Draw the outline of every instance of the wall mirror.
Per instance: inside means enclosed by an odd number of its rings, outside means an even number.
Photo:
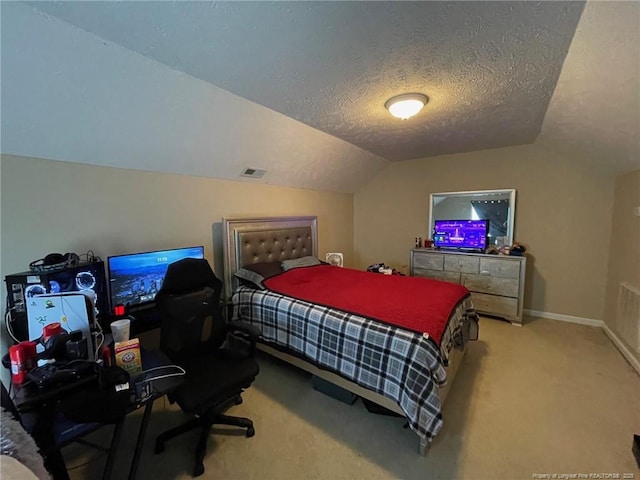
[[[502,245],[513,245],[516,190],[512,189],[502,189],[500,190],[489,190],[435,193],[430,194],[429,227],[430,236],[432,239],[434,220],[462,220],[489,219],[489,244]]]

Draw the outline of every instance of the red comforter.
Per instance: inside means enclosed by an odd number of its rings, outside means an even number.
[[[296,268],[265,280],[263,284],[270,290],[283,295],[344,311],[390,324],[419,333],[427,333],[439,345],[449,318],[459,302],[469,294],[468,290],[460,285],[424,278],[393,275],[386,275],[326,265]]]

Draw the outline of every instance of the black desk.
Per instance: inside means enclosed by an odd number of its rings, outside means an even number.
[[[12,387],[12,399],[20,414],[32,414],[36,417],[32,434],[45,459],[45,465],[53,475],[54,480],[69,480],[64,459],[55,438],[54,424],[58,402],[68,396],[88,387],[96,382],[96,375],[90,375],[70,383],[53,388],[42,390],[30,385],[22,387]],[[147,428],[154,401],[177,387],[183,381],[181,377],[172,377],[164,379],[155,380],[151,383],[152,387],[151,395],[142,401],[133,402],[128,409],[128,414],[144,406],[143,418],[139,430],[133,458],[131,462],[128,478],[132,480],[135,478]],[[113,469],[117,446],[120,442],[125,419],[115,424],[106,465],[103,474],[103,479],[109,479]],[[143,371],[151,368],[166,366],[173,364],[160,352],[142,349],[142,357]],[[133,378],[130,383],[133,388]]]

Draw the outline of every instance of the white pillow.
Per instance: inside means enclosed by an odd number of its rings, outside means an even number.
[[[304,256],[306,257],[295,258],[297,259],[286,260],[282,262],[282,269],[285,271],[295,268],[311,266],[319,265],[322,263],[318,259],[312,256]]]

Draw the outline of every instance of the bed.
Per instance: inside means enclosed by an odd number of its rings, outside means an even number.
[[[313,293],[323,289],[311,285],[307,290],[283,291],[283,283],[294,289],[324,276],[354,275],[346,283],[358,283],[371,280],[373,290],[389,283],[409,285],[413,288],[448,287],[444,282],[410,277],[399,277],[383,279],[383,275],[324,265],[307,265],[307,259],[317,259],[317,218],[312,216],[299,217],[233,218],[223,220],[225,298],[232,303],[233,318],[249,322],[257,326],[261,332],[260,349],[367,400],[402,415],[419,438],[419,452],[424,455],[443,424],[441,409],[465,350],[467,341],[477,339],[477,318],[467,292],[452,292],[452,298],[458,298],[447,311],[444,321],[436,322],[435,334],[414,323],[405,324],[363,307],[364,314],[350,303],[341,303],[339,298],[330,304]],[[259,265],[283,265],[295,268],[269,278],[258,277],[253,284],[244,277],[248,269]],[[416,303],[401,300],[400,289],[397,295],[388,296],[390,305],[395,301],[401,306]],[[285,281],[296,275],[300,277],[295,281]],[[235,276],[242,273],[242,282]],[[421,298],[421,307],[428,307]]]

